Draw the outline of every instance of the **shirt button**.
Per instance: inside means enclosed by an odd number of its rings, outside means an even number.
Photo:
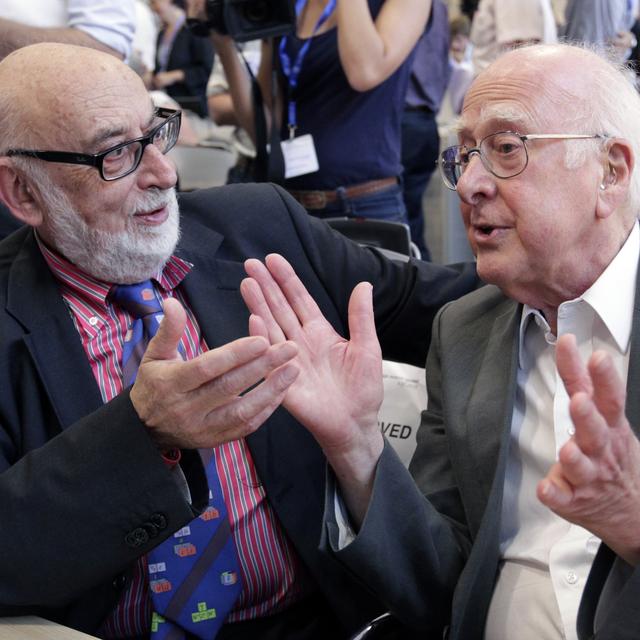
[[[99,318],[95,316],[91,316],[88,321],[91,326],[96,326],[99,322]]]
[[[578,579],[577,575],[572,571],[568,571],[566,574],[566,581],[570,584],[572,585],[577,583]]]
[[[588,553],[595,555],[597,552],[600,545],[600,540],[594,536],[590,536],[586,542],[586,549]]]
[[[572,424],[572,426],[568,427],[566,431],[569,436],[573,436],[575,433],[575,428]]]

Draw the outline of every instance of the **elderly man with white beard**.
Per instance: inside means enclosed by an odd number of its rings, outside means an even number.
[[[327,563],[317,550],[326,467],[323,451],[289,413],[277,407],[297,375],[296,348],[291,342],[270,346],[264,337],[246,337],[252,321],[239,293],[245,259],[277,252],[286,255],[340,333],[348,327],[348,292],[363,278],[374,284],[379,334],[387,357],[422,364],[428,343],[430,322],[441,305],[478,285],[474,267],[449,268],[415,261],[393,264],[375,251],[359,248],[311,217],[282,191],[270,185],[243,185],[181,195],[179,212],[174,188],[176,173],[167,154],[177,140],[181,114],[153,107],[139,77],[114,57],[82,47],[43,43],[18,50],[0,63],[0,198],[24,226],[0,243],[0,545],[0,615],[38,614],[104,638],[188,637],[307,639],[344,636],[381,610],[381,604],[337,565]]]

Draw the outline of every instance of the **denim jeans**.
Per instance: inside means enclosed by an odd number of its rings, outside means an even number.
[[[384,190],[354,198],[348,198],[344,195],[345,187],[337,187],[338,200],[321,209],[307,209],[308,213],[316,217],[323,218],[346,216],[347,217],[359,217],[393,221],[408,224],[406,210],[400,185],[392,185]]]

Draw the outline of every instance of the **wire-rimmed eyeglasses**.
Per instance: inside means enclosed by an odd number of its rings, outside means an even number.
[[[546,139],[606,139],[607,136],[599,134],[533,134],[523,135],[510,131],[501,131],[489,135],[482,139],[477,147],[469,148],[464,145],[455,145],[442,150],[438,162],[442,178],[446,187],[452,190],[456,190],[458,181],[468,166],[474,154],[478,155],[485,169],[497,177],[504,179],[514,177],[522,173],[528,165],[528,155],[526,142],[531,140]]]
[[[12,149],[6,152],[6,156],[22,156],[31,157],[50,162],[57,162],[92,166],[98,169],[102,179],[106,181],[112,181],[123,177],[135,171],[139,165],[146,147],[150,144],[155,145],[162,154],[166,154],[173,148],[177,141],[181,123],[181,111],[163,108],[157,108],[155,116],[165,119],[145,135],[132,140],[126,141],[112,147],[99,154],[87,154],[57,151],[40,151],[21,149]]]

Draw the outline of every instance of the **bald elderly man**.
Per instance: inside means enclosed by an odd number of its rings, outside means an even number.
[[[249,185],[175,195],[176,170],[167,154],[178,139],[180,112],[154,108],[138,75],[112,56],[81,47],[43,43],[18,50],[0,63],[0,197],[24,227],[0,243],[0,509],[1,514],[0,615],[38,614],[104,638],[184,637],[186,628],[195,637],[286,639],[342,638],[382,609],[382,604],[337,564],[326,560],[318,551],[326,463],[320,447],[289,413],[277,407],[298,373],[293,343],[270,347],[265,337],[247,337],[249,316],[239,292],[245,258],[275,251],[288,256],[339,332],[346,331],[348,292],[362,278],[374,283],[379,327],[388,357],[418,363],[426,354],[430,323],[439,306],[478,285],[474,267],[455,269],[414,261],[399,265],[347,241],[313,219],[281,190],[269,185]],[[146,340],[158,330],[138,364]]]
[[[284,405],[306,425],[326,453],[347,513],[328,494],[324,541],[327,549],[376,593],[402,621],[424,631],[424,637],[445,637],[451,640],[634,639],[640,638],[640,442],[638,262],[640,254],[640,174],[634,164],[640,153],[640,97],[622,72],[591,52],[566,45],[539,45],[507,53],[478,76],[467,94],[459,125],[459,145],[443,150],[440,161],[444,182],[460,196],[462,215],[485,287],[443,307],[435,319],[427,367],[428,409],[423,415],[409,476],[375,426],[381,391],[379,359],[368,285],[358,285],[353,294],[349,344],[323,324],[321,314],[282,258],[248,264],[251,277],[243,286],[247,303],[260,320],[253,323],[255,335],[268,335],[274,345],[287,338],[298,344],[300,363],[310,362],[286,397]],[[306,382],[321,398],[330,388],[345,418],[339,422],[298,401],[297,389]]]

